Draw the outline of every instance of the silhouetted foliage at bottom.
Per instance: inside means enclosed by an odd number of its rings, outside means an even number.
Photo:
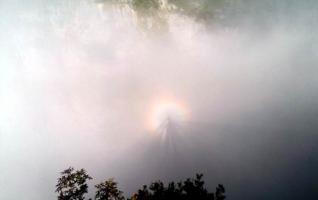
[[[122,196],[122,191],[119,190],[117,186],[117,183],[111,178],[99,184],[95,185],[96,190],[97,189],[95,197],[96,200],[122,200],[126,199]]]
[[[84,196],[87,192],[88,188],[87,181],[91,179],[92,179],[86,172],[84,169],[78,170],[75,171],[74,168],[70,167],[62,172],[61,171],[61,176],[58,180],[58,182],[56,186],[56,191],[58,194],[58,200],[84,200]]]
[[[205,187],[203,179],[203,174],[197,174],[195,178],[189,178],[184,181],[181,181],[177,183],[171,182],[166,185],[160,181],[153,182],[150,186],[145,185],[129,198],[126,200],[222,200],[226,199],[224,186],[220,184],[216,187],[215,193],[210,193]],[[56,186],[56,191],[58,194],[58,200],[84,200],[84,196],[87,192],[88,187],[86,182],[92,178],[88,175],[84,169],[76,171],[71,167],[61,173],[61,175]],[[95,196],[95,200],[125,200],[125,198],[122,191],[118,189],[117,183],[112,178],[95,185],[96,191]]]
[[[225,195],[225,189],[223,185],[219,184],[217,188],[215,193],[209,193],[207,189],[204,186],[204,181],[202,180],[203,174],[197,174],[194,179],[186,179],[185,181],[177,183],[171,182],[166,186],[160,181],[152,183],[149,187],[146,185],[131,197],[130,200],[224,200],[226,196]]]

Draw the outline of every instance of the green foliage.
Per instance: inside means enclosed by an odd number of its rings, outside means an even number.
[[[168,25],[167,24],[166,13],[163,7],[163,3],[162,0],[131,0],[131,2],[130,6],[134,11],[136,13],[138,24],[139,27],[143,30],[158,32],[160,33],[161,32],[167,30]]]
[[[207,22],[212,22],[213,20],[220,19],[222,14],[222,9],[224,9],[227,1],[225,0],[195,0],[197,1],[189,0],[168,0],[168,3],[174,7],[173,11],[178,13],[195,19],[195,20]]]
[[[164,0],[103,0],[99,0],[99,2],[105,2],[122,5],[124,4],[129,6],[135,13],[137,18],[138,26],[143,30],[158,32],[160,32],[168,30],[168,21],[169,15],[174,14],[178,14],[189,17],[195,20],[209,23],[214,22],[220,21],[222,15],[222,11],[225,7],[225,3],[230,0]]]
[[[96,200],[124,200],[124,198],[122,195],[122,191],[119,190],[116,182],[112,179],[109,179],[99,184],[95,185],[96,189],[97,189],[95,197]]]
[[[74,171],[74,168],[70,167],[67,169],[60,173],[62,175],[58,180],[58,182],[56,186],[56,191],[58,194],[58,200],[84,200],[84,194],[86,194],[88,189],[87,182],[88,180],[92,179],[86,172],[84,169]]]
[[[161,1],[157,0],[132,0],[132,5],[133,9],[139,13],[148,15],[152,15],[160,9]]]

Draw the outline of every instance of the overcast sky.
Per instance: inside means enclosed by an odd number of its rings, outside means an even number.
[[[97,3],[89,0],[50,0],[0,0],[0,199],[9,200],[56,200],[55,185],[59,172],[68,167],[85,168],[93,178],[91,185],[113,176],[127,196],[144,184],[159,179],[167,181],[183,179],[192,176],[197,172],[203,172],[209,189],[213,190],[219,182],[226,186],[228,199],[314,199],[318,192],[318,134],[318,78],[317,3],[313,1],[235,1],[227,0],[225,5],[217,10],[218,15],[212,19],[201,20],[192,15],[177,12],[163,15],[164,27],[160,31],[146,28],[140,24],[141,20],[131,8],[112,4]],[[174,102],[179,102],[187,112],[186,120],[175,121],[177,128],[168,138],[156,133],[149,123],[157,118],[151,114],[154,107],[167,99]],[[90,187],[92,196],[94,190]]]

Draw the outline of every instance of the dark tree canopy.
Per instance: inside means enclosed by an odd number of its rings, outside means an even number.
[[[95,197],[96,200],[124,200],[124,198],[122,195],[122,191],[119,190],[117,186],[117,184],[113,179],[109,179],[99,184],[95,185],[96,190],[97,189]]]
[[[204,183],[202,179],[203,175],[198,173],[194,179],[188,179],[185,181],[176,183],[171,182],[166,186],[160,181],[155,182],[150,185],[148,190],[148,186],[144,185],[142,189],[138,190],[138,192],[131,197],[131,200],[225,200],[225,194],[224,196],[225,190],[223,185],[219,185],[216,189],[216,193],[209,193],[207,189],[205,188]]]
[[[159,180],[149,185],[150,186],[145,185],[129,198],[126,200],[222,200],[226,199],[224,186],[220,184],[216,187],[216,193],[210,193],[205,187],[205,183],[203,180],[203,174],[198,174],[193,178],[189,178],[184,181],[181,181],[177,183],[171,182],[166,185],[161,181]],[[60,177],[56,186],[56,191],[58,194],[58,200],[83,200],[85,199],[84,195],[88,192],[88,188],[87,181],[92,179],[84,169],[74,171],[74,168],[70,167],[62,172]],[[125,200],[125,198],[122,191],[118,189],[118,184],[112,178],[95,185],[96,191],[95,196],[95,200]]]
[[[58,194],[58,200],[84,200],[84,195],[87,193],[88,189],[87,181],[91,179],[92,179],[87,173],[84,169],[74,171],[74,168],[70,167],[67,169],[60,173],[62,175],[58,180],[58,182],[56,186],[56,191]]]

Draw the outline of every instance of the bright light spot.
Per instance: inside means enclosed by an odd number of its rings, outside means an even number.
[[[183,122],[189,119],[189,112],[186,108],[185,104],[181,102],[171,98],[167,99],[166,97],[166,99],[162,99],[155,102],[152,106],[152,107],[149,118],[149,126],[151,130],[156,130],[168,120],[170,120],[178,123],[179,122]]]

